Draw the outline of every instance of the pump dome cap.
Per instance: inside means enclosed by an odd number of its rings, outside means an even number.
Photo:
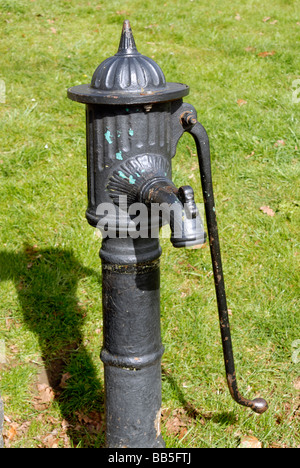
[[[129,21],[125,19],[123,27],[118,52],[113,56],[103,61],[95,71],[90,85],[81,85],[68,89],[68,97],[72,100],[85,103],[106,104],[124,104],[151,103],[175,100],[187,95],[189,92],[189,86],[179,83],[167,83],[164,74],[158,64],[152,59],[143,55],[138,52],[136,46]]]

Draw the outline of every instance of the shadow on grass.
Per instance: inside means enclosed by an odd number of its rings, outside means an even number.
[[[191,403],[187,401],[185,396],[181,389],[177,383],[173,375],[162,366],[162,374],[167,380],[172,389],[176,392],[178,400],[181,404],[184,410],[192,419],[197,420],[201,419],[205,422],[210,420],[222,426],[228,426],[236,424],[237,422],[236,414],[232,411],[215,413],[209,412],[204,412],[197,408]]]
[[[94,414],[103,412],[103,390],[102,385],[98,378],[94,365],[84,345],[81,331],[84,323],[85,311],[79,304],[76,296],[78,281],[84,277],[94,275],[100,283],[101,277],[93,270],[83,267],[75,258],[71,251],[54,248],[40,250],[31,246],[25,246],[23,252],[16,253],[0,251],[0,281],[12,280],[15,284],[22,310],[24,323],[38,338],[42,359],[41,367],[44,371],[44,376],[53,390],[60,409],[62,418],[68,423],[68,435],[73,446],[103,446],[104,442],[103,425],[98,426],[98,431],[84,426],[86,420],[93,423],[93,419],[83,417],[84,411],[88,411]],[[63,376],[68,377],[67,384],[62,384]]]

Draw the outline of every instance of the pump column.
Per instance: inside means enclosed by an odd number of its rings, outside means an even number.
[[[161,389],[161,357],[163,353],[160,328],[160,278],[159,257],[161,252],[158,239],[127,239],[104,239],[100,253],[102,261],[104,338],[101,359],[104,363],[105,381],[106,442],[108,448],[144,448],[151,447],[156,448],[165,447],[160,433]]]

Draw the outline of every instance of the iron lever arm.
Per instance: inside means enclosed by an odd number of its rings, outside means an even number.
[[[249,407],[255,412],[261,414],[265,412],[268,408],[267,402],[261,398],[257,398],[252,400],[244,398],[240,393],[237,384],[234,361],[229,321],[224,279],[222,265],[218,231],[213,189],[210,157],[209,140],[205,129],[197,120],[193,112],[185,112],[181,117],[181,121],[183,126],[194,138],[197,150],[205,208],[209,241],[213,268],[215,286],[219,317],[224,359],[227,381],[231,396],[238,404]]]

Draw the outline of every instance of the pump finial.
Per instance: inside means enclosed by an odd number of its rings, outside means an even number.
[[[120,42],[118,51],[118,55],[137,53],[138,52],[136,46],[131,27],[129,20],[125,20],[123,24],[123,27]]]

